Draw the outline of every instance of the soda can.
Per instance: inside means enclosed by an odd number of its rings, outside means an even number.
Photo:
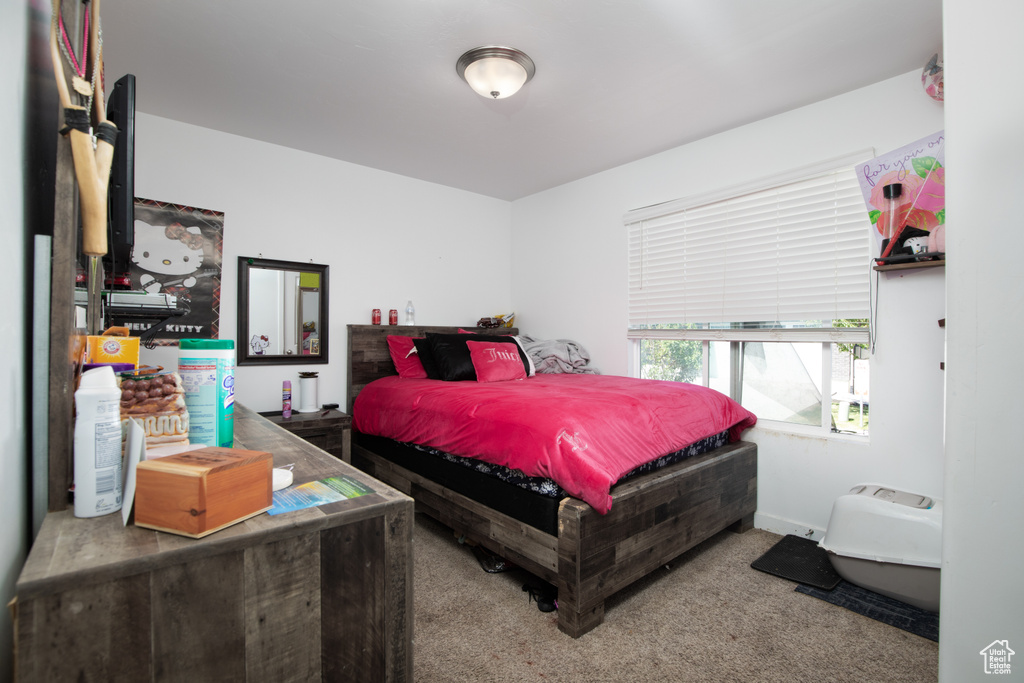
[[[398,314],[397,309],[390,309],[389,314],[389,325],[398,325]]]
[[[376,308],[372,310],[372,325],[381,325],[381,310]]]

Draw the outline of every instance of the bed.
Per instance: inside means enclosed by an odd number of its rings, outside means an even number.
[[[757,450],[753,443],[732,441],[649,472],[635,473],[610,488],[610,502],[604,515],[580,498],[566,496],[553,501],[450,462],[435,451],[353,431],[353,465],[416,499],[416,508],[471,540],[558,587],[558,628],[575,639],[603,622],[606,598],[725,528],[740,533],[752,527],[756,503]],[[397,374],[388,347],[387,335],[421,337],[429,333],[453,334],[458,327],[348,325],[348,410],[352,413],[356,398],[370,382]],[[513,328],[472,331],[497,336],[517,333]]]

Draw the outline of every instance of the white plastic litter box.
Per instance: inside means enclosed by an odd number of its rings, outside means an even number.
[[[835,500],[825,535],[818,544],[826,551],[837,573],[851,583],[926,610],[938,613],[941,560],[942,501],[873,484],[856,485],[849,493]]]

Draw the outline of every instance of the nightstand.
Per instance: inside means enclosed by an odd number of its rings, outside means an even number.
[[[347,463],[351,463],[351,416],[336,409],[326,409],[311,413],[300,413],[293,411],[290,418],[284,419],[281,411],[271,412],[261,412],[260,415]]]

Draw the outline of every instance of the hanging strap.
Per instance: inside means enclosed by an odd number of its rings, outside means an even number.
[[[65,125],[61,132],[69,136],[76,178],[79,187],[83,232],[83,253],[89,256],[104,256],[107,252],[107,193],[117,129],[113,123],[105,120],[102,92],[93,97],[97,112],[97,139],[95,148],[90,130],[90,111],[72,103],[61,61],[57,40],[56,17],[60,9],[60,0],[53,0],[54,19],[51,23],[50,45],[54,71],[61,103],[64,109]],[[94,13],[92,20],[94,31],[98,22],[99,0],[92,0],[90,11]],[[94,70],[102,70],[102,63],[97,53]]]

